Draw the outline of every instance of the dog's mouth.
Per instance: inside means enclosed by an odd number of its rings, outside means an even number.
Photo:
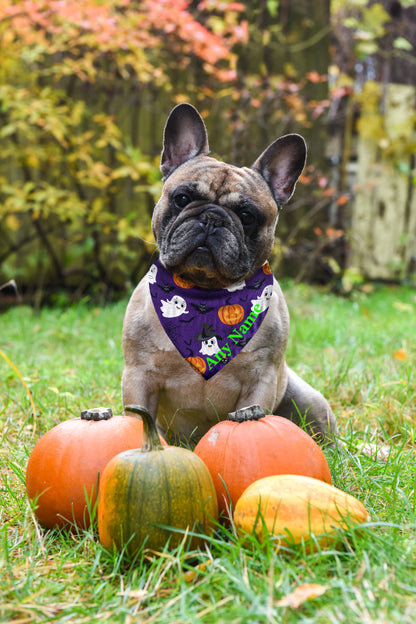
[[[225,287],[243,278],[247,273],[248,267],[248,254],[246,249],[243,230],[237,219],[231,215],[221,207],[214,204],[210,204],[182,212],[178,217],[171,222],[165,236],[159,246],[161,260],[167,269],[172,271],[202,287],[211,288]]]
[[[199,245],[192,250],[183,260],[180,264],[170,269],[185,279],[205,288],[215,288],[228,286],[235,281],[232,275],[228,275],[219,259],[219,254],[212,249],[209,244]]]

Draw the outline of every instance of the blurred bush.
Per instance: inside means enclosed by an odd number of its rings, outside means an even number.
[[[63,290],[71,297],[79,297],[86,293],[107,298],[125,292],[146,268],[146,261],[154,248],[150,225],[151,210],[160,190],[159,159],[154,147],[153,133],[157,133],[160,148],[163,117],[156,125],[152,108],[166,109],[168,100],[172,103],[172,77],[187,71],[189,64],[198,61],[204,75],[210,76],[221,70],[222,74],[214,77],[217,82],[227,78],[233,61],[229,50],[238,37],[234,26],[236,11],[228,11],[224,21],[216,6],[216,34],[194,19],[187,9],[187,3],[171,0],[134,2],[129,0],[97,1],[51,0],[47,2],[22,0],[12,3],[0,1],[0,198],[0,283],[13,278],[29,299],[42,301]]]

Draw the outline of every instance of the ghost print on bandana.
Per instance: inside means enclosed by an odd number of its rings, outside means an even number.
[[[149,268],[148,279],[150,292],[155,310],[164,330],[176,348],[192,367],[206,379],[210,378],[234,358],[255,334],[266,316],[273,291],[273,276],[268,261],[248,279],[227,288],[215,290],[200,288],[165,269],[159,259]]]

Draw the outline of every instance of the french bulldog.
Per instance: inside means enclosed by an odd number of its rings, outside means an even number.
[[[290,199],[306,161],[305,140],[299,134],[289,134],[272,142],[250,168],[234,166],[210,157],[207,133],[202,117],[192,105],[183,103],[172,110],[165,125],[161,161],[163,188],[152,217],[152,229],[159,251],[159,269],[164,272],[165,281],[157,285],[157,265],[153,265],[134,291],[128,304],[123,324],[123,348],[125,363],[122,379],[122,400],[125,407],[133,404],[145,406],[155,419],[160,433],[172,442],[193,444],[217,422],[226,418],[229,413],[250,405],[259,405],[265,412],[280,415],[302,425],[321,442],[332,444],[337,434],[336,421],[327,400],[286,365],[285,356],[289,327],[289,314],[281,288],[272,274],[268,286],[256,277],[267,264],[274,242],[275,230],[281,208]],[[206,296],[220,292],[248,297],[243,285],[253,284],[259,289],[257,300],[254,292],[249,322],[242,325],[237,318],[223,319],[223,323],[235,323],[219,333],[206,319],[210,303],[187,304],[187,295],[194,286]],[[168,323],[177,322],[179,330],[201,314],[201,329],[197,337],[206,343],[197,354],[190,349],[188,359],[181,354],[173,340],[174,331],[162,327],[164,305]],[[240,343],[238,354],[231,358],[231,347],[239,341],[232,336],[238,336],[261,316],[262,320],[254,335]],[[152,287],[161,288],[163,298],[159,315],[150,291]],[[197,359],[205,368],[219,362],[219,370],[207,378],[202,375]],[[171,276],[180,284],[180,296],[166,283]],[[217,352],[215,356],[207,356],[208,345]],[[217,341],[225,336],[227,340],[220,348]]]

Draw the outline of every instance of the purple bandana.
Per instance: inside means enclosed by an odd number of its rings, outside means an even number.
[[[272,294],[273,276],[268,261],[250,278],[227,288],[217,290],[205,289],[196,286],[165,269],[158,259],[151,267],[148,274],[150,292],[157,315],[167,335],[181,354],[205,379],[209,379],[238,354],[258,330],[266,315]]]

